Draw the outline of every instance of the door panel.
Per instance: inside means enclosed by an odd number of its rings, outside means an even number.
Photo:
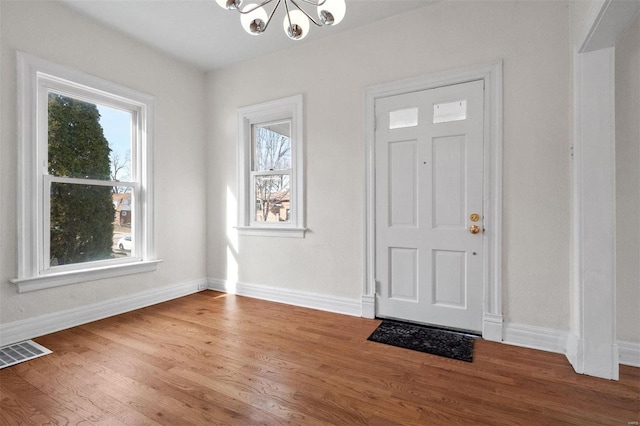
[[[417,226],[417,172],[415,162],[417,151],[416,147],[417,141],[414,140],[410,141],[401,141],[393,142],[388,145],[389,183],[389,218],[390,216],[389,226],[409,226],[413,227]]]
[[[390,274],[389,281],[391,284],[389,298],[411,301],[417,301],[418,291],[417,282],[418,261],[417,250],[412,248],[407,248],[389,247],[389,264]]]
[[[466,258],[466,253],[458,251],[433,250],[434,258],[433,264],[434,266],[434,292],[433,301],[435,305],[464,308],[466,304],[466,267],[467,263]]]
[[[483,171],[483,81],[467,83],[376,99],[376,171],[376,279],[379,285],[376,305],[377,315],[476,331],[482,328],[483,299],[482,240]],[[473,235],[468,229],[474,224],[481,231]],[[472,213],[478,214],[479,220],[475,223],[469,218]]]
[[[433,167],[433,198],[432,203],[434,211],[434,228],[447,227],[465,227],[465,199],[466,173],[465,160],[466,148],[464,135],[451,136],[434,138],[432,155]]]

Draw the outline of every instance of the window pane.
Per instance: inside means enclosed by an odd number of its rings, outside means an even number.
[[[133,118],[131,112],[119,110],[101,105],[96,105],[100,114],[100,124],[102,127],[104,135],[108,142],[110,150],[110,180],[117,181],[131,181],[135,180],[132,173],[131,166],[132,126]]]
[[[433,107],[433,124],[464,120],[466,119],[467,105],[467,100],[458,101],[447,103],[435,104]]]
[[[253,151],[253,171],[287,170],[291,168],[291,121],[282,122],[265,125],[253,125],[254,142]]]
[[[108,259],[112,258],[112,253],[115,213],[112,188],[107,186],[83,185],[52,182],[50,192],[50,252],[49,257],[51,266],[71,264]]]
[[[389,114],[389,128],[390,130],[409,127],[414,127],[418,125],[418,108],[407,108],[409,109],[404,109],[392,111]]]
[[[48,93],[48,173],[54,176],[106,180],[130,180],[131,117],[131,113],[117,110],[54,93]]]
[[[132,237],[133,209],[133,189],[125,186],[118,186],[113,188],[112,198],[115,211],[113,226],[113,245],[112,249],[115,257],[128,257],[132,255],[134,244]]]
[[[290,219],[290,207],[291,203],[290,196],[290,175],[279,175],[255,176],[254,187],[255,185],[255,209],[254,220],[260,222],[288,222]]]

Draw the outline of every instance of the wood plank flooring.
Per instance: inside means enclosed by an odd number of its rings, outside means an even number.
[[[619,383],[575,374],[564,356],[480,340],[476,341],[473,364],[369,342],[365,340],[380,322],[208,291],[35,339],[55,352],[50,355],[0,370],[0,425],[82,424],[125,425],[321,425],[442,425],[465,424],[509,425],[637,425],[640,420],[640,369],[622,366]]]

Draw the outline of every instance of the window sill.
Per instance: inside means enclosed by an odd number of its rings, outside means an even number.
[[[307,228],[297,228],[291,227],[287,228],[283,227],[235,227],[238,231],[238,235],[243,236],[264,236],[275,237],[298,238],[304,238]]]
[[[101,267],[68,272],[61,272],[53,274],[43,275],[32,277],[12,279],[9,281],[16,285],[18,289],[18,293],[24,293],[44,289],[102,279],[155,271],[160,260],[154,260],[150,261],[146,261]]]

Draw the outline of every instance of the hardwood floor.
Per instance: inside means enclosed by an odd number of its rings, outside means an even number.
[[[0,370],[0,421],[2,425],[80,424],[131,425],[249,425],[253,424],[338,425],[362,424],[377,425],[429,425],[476,424],[507,425],[573,424],[636,425],[640,418],[640,369],[622,366],[619,383],[575,374],[564,356],[479,340],[475,342],[474,363],[467,363],[366,341],[379,322],[208,291],[35,339],[55,352],[50,355]]]

